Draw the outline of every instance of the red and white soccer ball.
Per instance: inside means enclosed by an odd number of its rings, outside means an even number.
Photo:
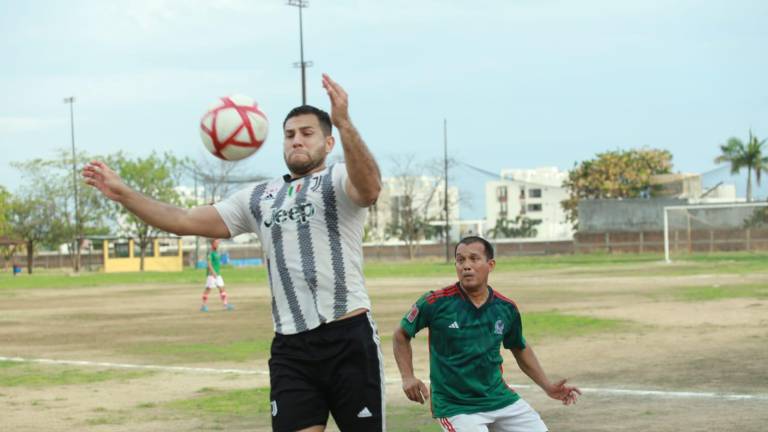
[[[268,130],[268,121],[266,116],[258,107],[256,102],[251,98],[240,95],[234,95],[226,97],[222,97],[212,105],[202,118],[200,124],[202,141],[207,149],[215,156],[225,160],[234,161],[244,159],[258,150],[267,138]]]

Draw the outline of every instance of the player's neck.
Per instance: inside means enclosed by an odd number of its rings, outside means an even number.
[[[468,288],[460,283],[459,283],[461,287],[467,295],[474,306],[478,308],[485,304],[489,296],[489,291],[487,283],[470,288]]]
[[[327,164],[323,163],[302,174],[295,173],[291,171],[289,171],[289,175],[291,180],[295,180],[296,179],[305,177],[324,170],[326,169],[326,165]]]

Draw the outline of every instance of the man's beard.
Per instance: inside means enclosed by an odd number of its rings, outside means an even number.
[[[313,155],[307,151],[306,153],[309,157],[306,161],[300,162],[291,162],[288,156],[284,156],[285,161],[288,168],[291,173],[298,176],[302,176],[306,175],[324,163],[325,159],[322,155]]]

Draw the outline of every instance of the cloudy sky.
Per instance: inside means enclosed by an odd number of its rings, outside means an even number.
[[[750,127],[758,137],[768,137],[768,2],[757,0],[581,0],[466,0],[312,0],[304,13],[305,59],[315,63],[308,71],[308,102],[327,109],[329,104],[320,84],[320,73],[327,72],[349,90],[352,117],[386,172],[392,172],[392,159],[410,154],[423,163],[443,155],[443,118],[448,120],[448,144],[451,157],[494,173],[506,168],[569,167],[602,151],[646,147],[669,149],[673,153],[675,171],[706,173],[705,182],[723,178],[744,189],[742,181],[713,163],[719,145],[733,135],[745,139]],[[272,121],[272,131],[265,147],[245,163],[251,172],[267,175],[282,174],[280,125],[287,110],[301,103],[299,71],[292,66],[299,56],[298,11],[281,0],[115,0],[25,1],[0,0],[0,184],[13,191],[21,185],[17,173],[8,162],[53,157],[55,149],[70,147],[69,111],[62,98],[74,95],[76,146],[92,155],[122,151],[142,157],[157,149],[199,159],[206,157],[198,132],[199,119],[216,97],[240,92],[256,99]],[[458,169],[453,181],[465,191],[480,195],[482,183],[490,178],[468,169]],[[476,198],[463,217],[482,215],[482,198]],[[767,196],[765,184],[757,194]]]

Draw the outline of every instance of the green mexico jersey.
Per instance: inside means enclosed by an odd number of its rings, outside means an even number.
[[[216,250],[214,250],[210,252],[209,259],[212,267],[216,274],[216,275],[220,275],[220,256]],[[210,274],[210,269],[209,272]]]
[[[433,416],[442,417],[496,410],[516,402],[520,397],[503,381],[500,347],[524,349],[526,345],[522,332],[520,313],[514,303],[489,287],[489,298],[479,309],[473,305],[460,285],[456,284],[443,289],[427,293],[420,298],[402,320],[400,325],[411,338],[421,329],[427,327],[429,331],[431,398]]]

